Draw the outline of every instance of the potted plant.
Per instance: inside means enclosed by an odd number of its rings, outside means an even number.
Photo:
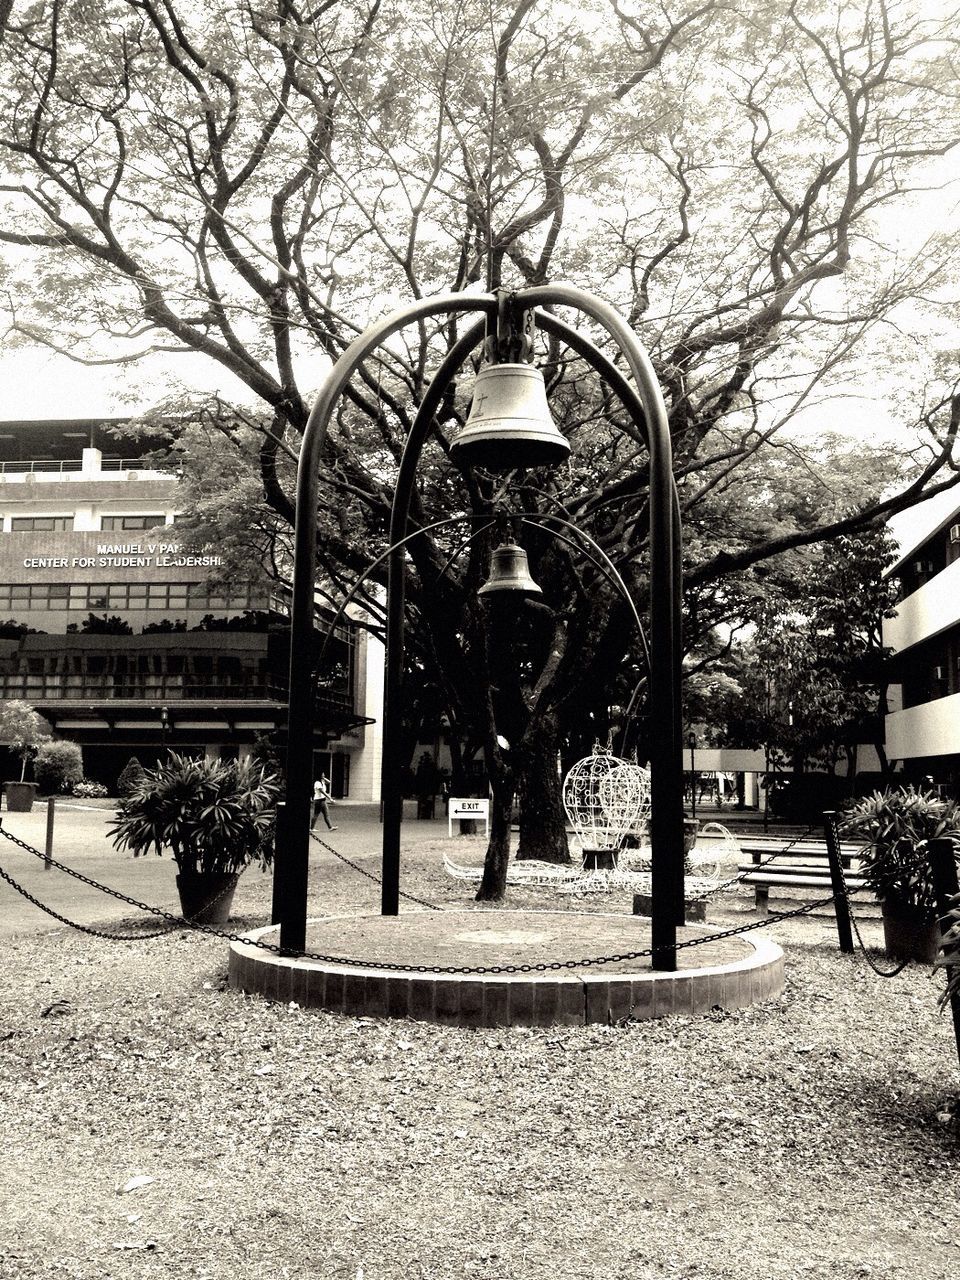
[[[26,812],[32,808],[37,784],[25,780],[27,762],[35,755],[40,744],[51,738],[53,732],[46,720],[27,703],[21,700],[10,700],[0,704],[0,741],[21,758],[21,775],[19,781],[9,781],[4,784],[8,810]]]
[[[956,805],[942,801],[935,793],[909,787],[875,792],[850,805],[839,823],[840,834],[865,841],[859,857],[864,882],[880,898],[887,955],[899,959],[915,959],[934,963],[939,942],[935,893],[927,852],[928,842],[934,838],[958,834],[960,811]]]
[[[217,924],[227,921],[239,872],[254,861],[264,869],[272,862],[278,789],[276,778],[257,764],[194,759],[173,753],[155,769],[145,769],[118,803],[116,818],[109,832],[117,849],[130,849],[135,857],[169,849],[178,868],[177,883],[183,915],[196,923]]]

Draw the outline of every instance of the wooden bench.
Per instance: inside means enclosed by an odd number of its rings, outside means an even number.
[[[828,892],[833,889],[826,843],[822,840],[779,841],[778,840],[746,841],[741,844],[741,853],[751,861],[741,863],[738,868],[742,883],[754,886],[756,909],[765,915],[769,909],[769,891],[770,887],[799,888]],[[865,888],[865,882],[856,865],[861,846],[854,844],[840,844],[838,850],[846,884],[851,891]]]

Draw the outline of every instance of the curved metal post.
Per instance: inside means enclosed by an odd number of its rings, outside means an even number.
[[[280,947],[290,951],[303,951],[305,942],[310,807],[313,778],[313,707],[312,654],[316,565],[317,506],[320,456],[332,410],[358,365],[393,333],[413,322],[464,310],[496,311],[496,300],[456,294],[417,302],[399,310],[371,326],[347,347],[323,383],[304,430],[298,464],[294,545],[294,569],[291,606],[290,663],[288,694],[288,738],[286,762],[286,817],[284,837],[276,852],[274,898],[280,921]]]
[[[676,969],[676,925],[683,918],[682,733],[679,698],[681,652],[677,602],[679,597],[677,524],[672,467],[672,448],[665,405],[650,359],[628,325],[614,308],[575,286],[556,284],[519,290],[514,303],[520,308],[570,306],[598,321],[619,345],[628,363],[644,409],[650,451],[651,652],[652,663],[651,698],[652,723],[666,727],[661,740],[652,742],[651,769],[652,940],[654,969]]]
[[[404,546],[417,465],[442,397],[456,372],[473,349],[483,340],[487,324],[485,320],[472,326],[451,348],[428,386],[404,445],[392,504],[389,534],[391,549],[388,574],[386,656],[383,711],[381,793],[383,819],[382,854],[381,915],[397,915],[399,910],[400,840],[402,817],[401,709],[400,704],[404,649],[405,609]],[[496,299],[491,299],[492,305],[487,311],[496,310]]]
[[[652,757],[653,925],[654,968],[675,969],[676,923],[683,911],[682,794],[682,743],[678,695],[680,671],[679,589],[679,514],[665,406],[651,363],[632,331],[611,306],[573,286],[549,285],[520,291],[513,300],[523,310],[554,305],[572,306],[599,322],[622,349],[640,394],[638,398],[613,365],[601,369],[646,431],[650,451],[652,700],[654,721],[669,727]],[[305,430],[298,469],[294,581],[291,626],[291,659],[287,798],[291,809],[287,845],[274,873],[281,876],[281,947],[300,951],[305,935],[309,800],[312,777],[312,686],[310,657],[313,629],[318,463],[332,408],[358,364],[388,336],[413,321],[464,309],[494,314],[498,298],[453,295],[404,307],[365,331],[341,356],[322,388]],[[405,534],[417,462],[442,395],[460,363],[481,338],[485,324],[476,326],[451,350],[429,386],[406,443],[391,516],[391,571],[388,590],[388,683],[392,686],[384,706],[384,779],[396,748],[399,722],[397,704],[403,645],[403,551],[397,544]],[[384,801],[384,913],[396,914],[399,895],[399,827],[402,810],[398,768],[391,768]],[[543,327],[558,333],[599,369],[607,360],[590,342],[547,313],[538,317]]]

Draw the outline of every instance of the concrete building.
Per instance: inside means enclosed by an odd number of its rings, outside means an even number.
[[[917,781],[930,777],[953,795],[960,794],[960,493],[948,490],[898,517],[890,525],[899,545],[899,559],[890,571],[900,584],[900,598],[895,616],[884,623],[883,642],[892,649],[891,678],[894,684],[885,733],[888,759],[901,765],[906,780]]]
[[[146,465],[144,445],[110,434],[111,421],[88,419],[0,422],[0,699],[24,699],[42,713],[59,735],[82,745],[86,776],[112,786],[131,755],[148,767],[168,748],[228,759],[247,754],[258,736],[282,737],[285,728],[289,646],[285,601],[243,581],[215,590],[207,582],[219,563],[215,549],[204,555],[184,554],[176,537],[181,498],[176,477]],[[378,799],[383,648],[354,623],[336,628],[316,684],[315,768],[329,773],[335,797],[369,801]]]

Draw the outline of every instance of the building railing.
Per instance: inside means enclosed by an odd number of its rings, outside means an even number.
[[[287,701],[286,683],[276,679],[260,681],[242,678],[179,676],[147,676],[114,674],[36,675],[14,673],[0,675],[0,699],[19,699],[38,704],[66,701],[83,701],[106,702],[117,700],[152,702],[203,701]],[[318,687],[315,695],[320,705],[343,711],[353,711],[353,697],[348,691]]]
[[[74,473],[82,471],[82,460],[78,458],[66,459],[12,460],[0,461],[0,474],[39,473]],[[100,470],[114,472],[151,469],[157,469],[140,458],[103,457],[100,463]]]

